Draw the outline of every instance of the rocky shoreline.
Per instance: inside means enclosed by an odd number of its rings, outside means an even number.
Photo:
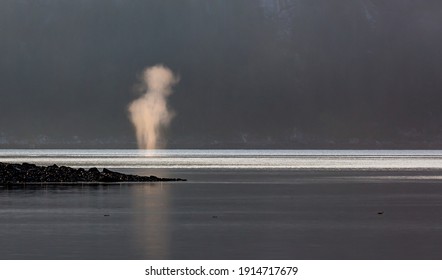
[[[0,184],[7,184],[46,183],[106,183],[129,182],[157,182],[180,181],[186,181],[185,179],[177,178],[159,178],[155,176],[144,176],[125,174],[109,170],[105,168],[101,171],[96,168],[85,169],[81,168],[76,169],[70,167],[53,165],[49,166],[38,166],[34,164],[25,163],[21,164],[0,163]]]

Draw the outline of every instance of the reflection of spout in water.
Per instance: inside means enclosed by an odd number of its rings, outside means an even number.
[[[136,233],[137,245],[143,246],[143,257],[150,259],[167,259],[169,255],[169,198],[169,191],[170,185],[161,183],[155,183],[151,184],[145,184],[138,186],[134,189],[133,205],[135,212],[135,226],[137,227],[134,232]]]

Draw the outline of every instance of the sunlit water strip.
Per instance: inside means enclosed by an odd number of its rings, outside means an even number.
[[[438,170],[442,170],[442,151],[436,150],[156,150],[152,151],[146,150],[21,150],[0,150],[0,162],[19,163],[26,162],[41,165],[49,165],[53,164],[89,168],[88,167],[170,169],[270,169],[293,170]]]

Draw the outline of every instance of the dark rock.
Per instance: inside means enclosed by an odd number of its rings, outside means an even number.
[[[38,167],[34,164],[24,163],[23,162],[22,166],[29,169]]]
[[[93,167],[95,168],[90,168],[88,172],[95,174],[99,174],[100,172],[97,168]]]
[[[27,163],[19,164],[9,164],[0,162],[0,184],[12,184],[35,183],[67,182],[71,183],[78,182],[87,182],[92,183],[101,182],[105,183],[120,182],[147,182],[170,181],[186,181],[185,179],[175,178],[160,178],[153,176],[142,176],[125,174],[105,169],[101,172],[96,168],[93,168],[86,170],[82,168],[76,169],[70,167],[53,165],[45,167]]]

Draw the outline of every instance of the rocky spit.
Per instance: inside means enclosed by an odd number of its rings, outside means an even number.
[[[69,167],[53,165],[49,166],[38,166],[34,164],[25,163],[21,164],[0,163],[0,184],[15,184],[38,183],[105,183],[128,182],[154,182],[177,181],[186,181],[185,179],[175,178],[160,178],[153,176],[144,176],[132,175],[111,171],[105,168],[101,171],[96,168],[85,169],[81,168],[77,169]]]

